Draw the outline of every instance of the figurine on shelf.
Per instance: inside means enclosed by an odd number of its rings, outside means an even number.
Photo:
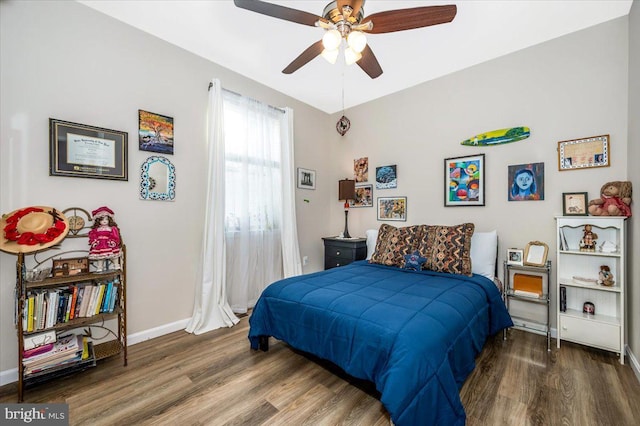
[[[113,211],[104,205],[93,211],[92,212],[94,223],[92,228],[89,232],[89,259],[95,261],[96,272],[108,271],[110,262],[114,263],[114,269],[120,269],[119,263],[121,242],[119,230],[115,221]]]
[[[610,270],[609,266],[603,264],[600,268],[598,283],[599,284],[605,286],[613,286],[615,282],[613,278],[613,275]]]
[[[579,245],[580,251],[594,252],[596,248],[597,243],[596,243],[598,236],[595,232],[592,232],[592,225],[588,224],[584,226],[583,237],[580,241]]]

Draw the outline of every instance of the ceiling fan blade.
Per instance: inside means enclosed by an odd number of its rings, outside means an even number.
[[[373,28],[365,32],[374,34],[401,31],[424,27],[451,22],[456,15],[457,11],[456,5],[445,5],[443,6],[431,6],[403,9],[393,10],[376,13],[368,16],[363,20],[363,24],[369,21],[373,22]]]
[[[278,5],[257,0],[234,0],[235,6],[258,13],[292,22],[310,26],[315,26],[316,21],[328,22],[325,18],[303,11]]]
[[[285,74],[291,74],[296,71],[303,66],[322,53],[324,47],[321,40],[310,46],[304,51],[285,68],[282,72]]]
[[[378,61],[370,47],[367,44],[365,48],[362,52],[362,58],[356,62],[360,67],[364,71],[373,79],[379,77],[383,72],[383,71]]]
[[[359,12],[364,2],[364,0],[338,0],[337,3],[337,7],[340,12],[342,11],[343,6],[350,6],[353,10],[351,14],[351,16],[357,16],[358,12]]]

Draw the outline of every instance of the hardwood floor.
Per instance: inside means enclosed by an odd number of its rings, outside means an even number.
[[[98,367],[77,375],[26,390],[25,403],[66,402],[70,407],[70,425],[387,425],[391,423],[372,384],[347,377],[334,366],[310,358],[273,339],[268,353],[250,351],[247,335],[249,320],[245,317],[234,328],[218,330],[199,336],[178,332],[129,347],[129,367],[123,367],[120,358],[102,361]],[[491,338],[478,358],[476,368],[466,381],[460,393],[467,415],[467,425],[638,425],[640,420],[640,385],[628,365],[620,365],[615,354],[566,343],[547,353],[545,337],[510,329],[507,341],[503,341],[501,333]],[[16,402],[16,383],[0,387],[0,403]]]

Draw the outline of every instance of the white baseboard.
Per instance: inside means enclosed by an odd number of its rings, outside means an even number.
[[[185,329],[190,319],[188,318],[160,326],[132,334],[127,336],[127,344],[130,346],[158,337],[174,332]],[[4,371],[0,371],[0,386],[18,381],[18,371],[17,367]]]
[[[632,369],[639,383],[640,383],[640,364],[638,360],[633,353],[628,345],[626,347],[626,353],[628,361],[628,363]]]

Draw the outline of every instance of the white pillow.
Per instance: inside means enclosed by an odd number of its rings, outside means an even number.
[[[484,276],[493,281],[495,275],[495,271],[497,251],[497,234],[496,230],[486,232],[474,232],[471,241],[471,250],[472,272]]]
[[[370,229],[366,231],[367,258],[366,256],[367,261],[368,260],[370,259],[375,250],[378,234],[378,229]]]

